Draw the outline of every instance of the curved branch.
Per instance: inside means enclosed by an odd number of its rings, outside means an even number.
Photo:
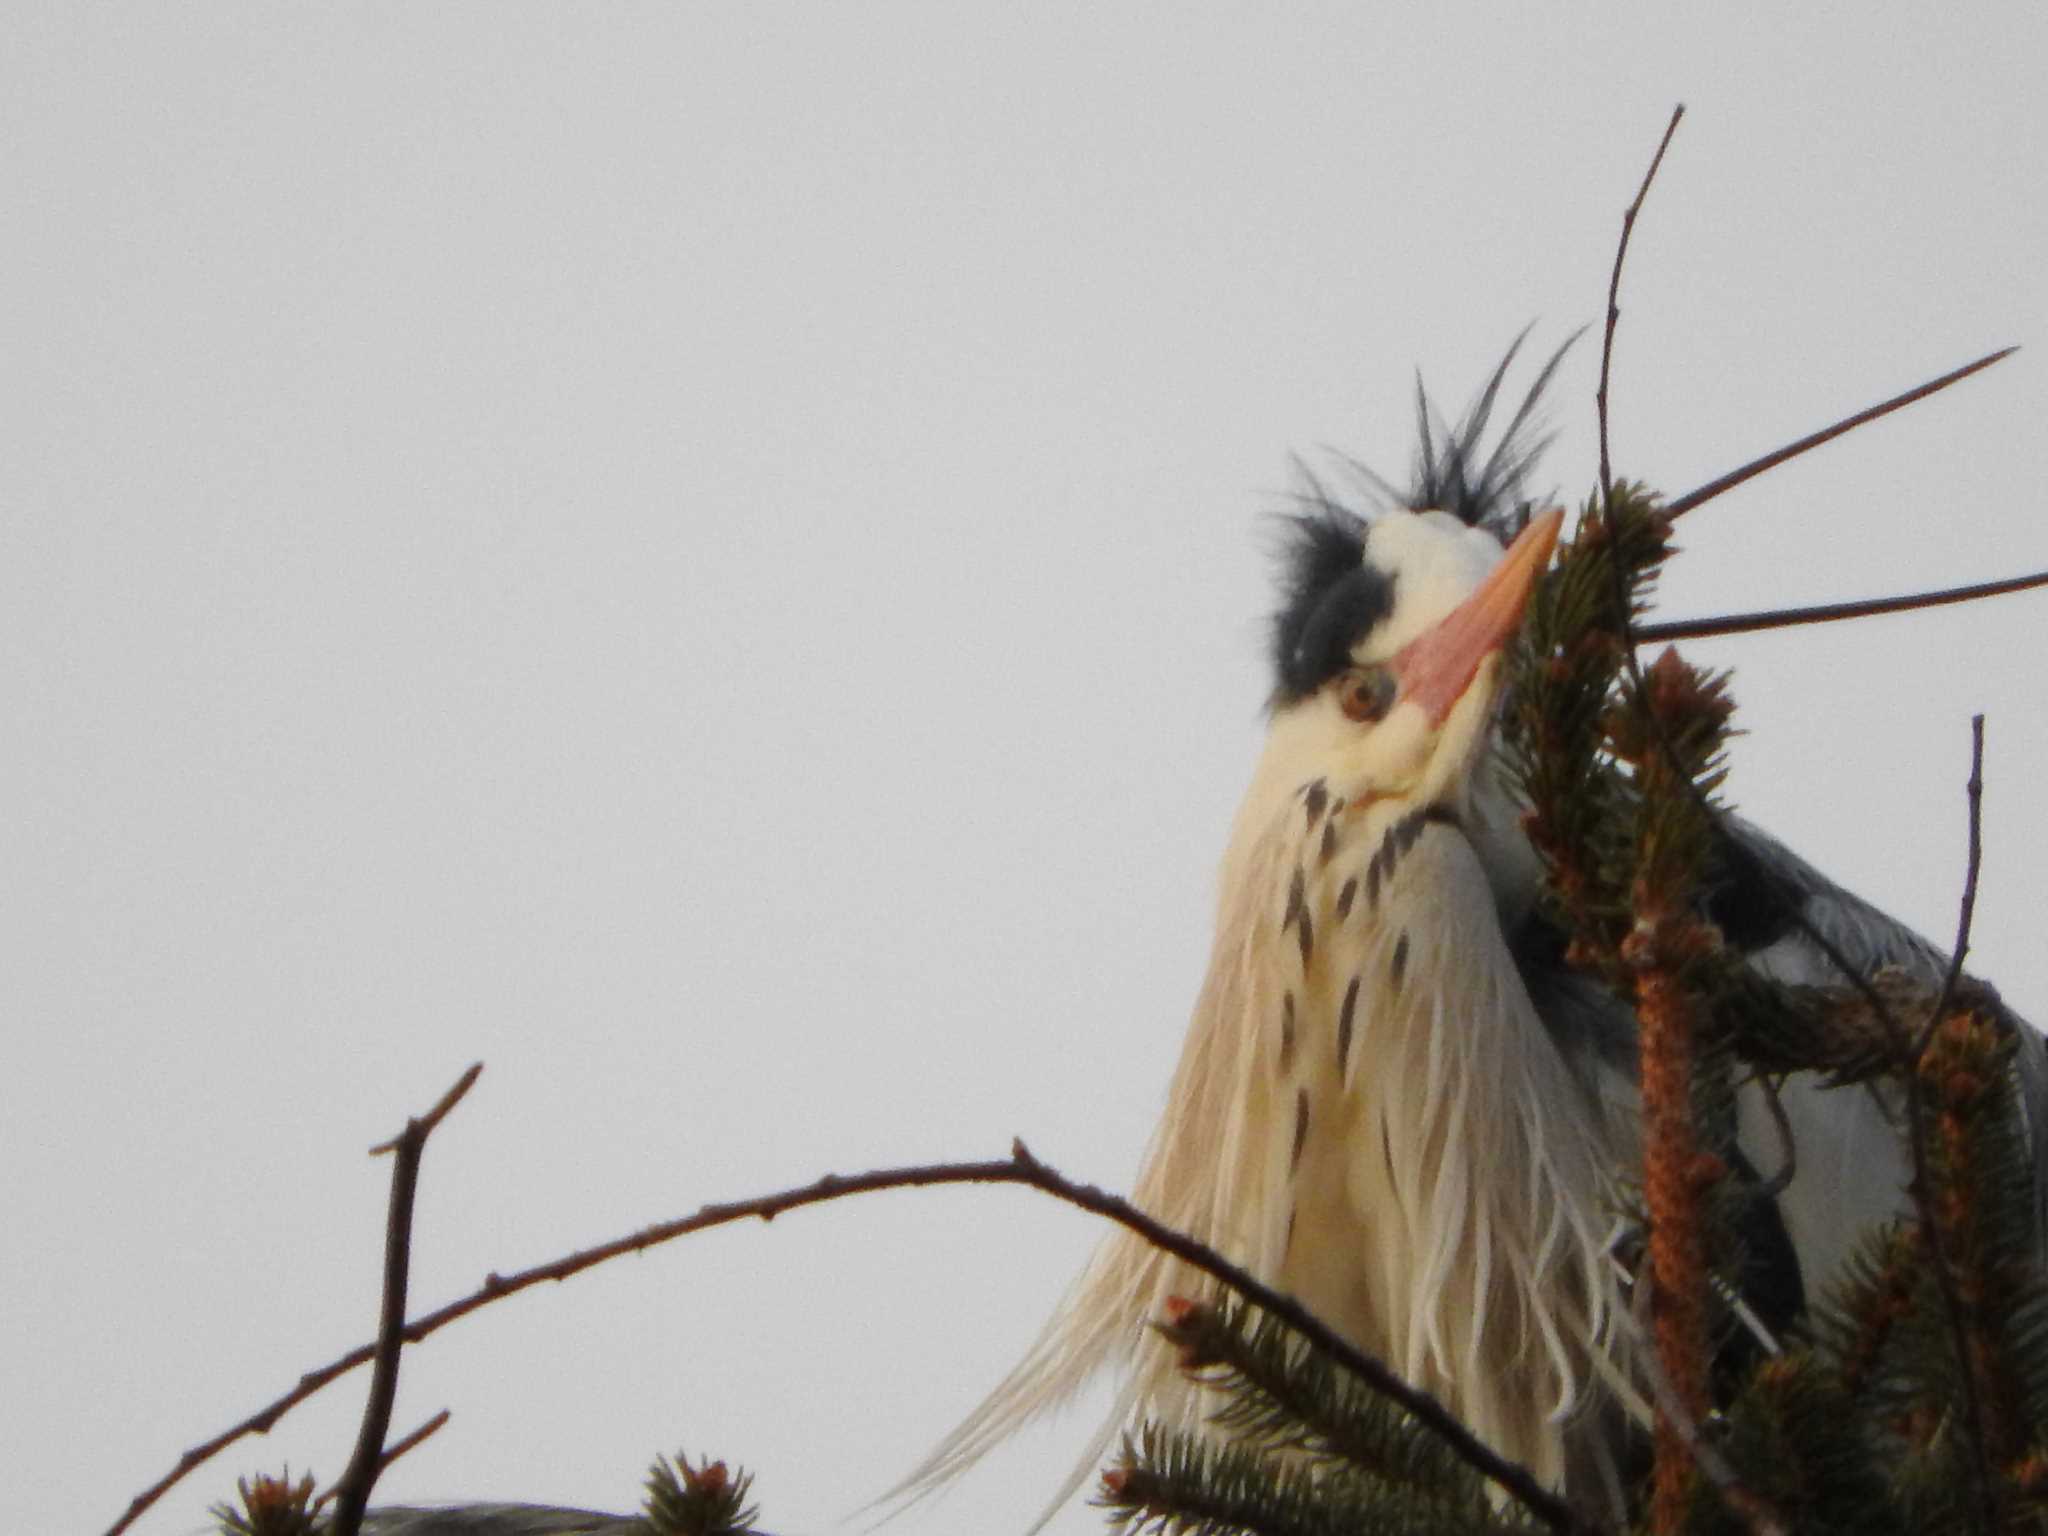
[[[848,1176],[828,1174],[811,1184],[734,1202],[704,1205],[698,1211],[509,1275],[489,1274],[477,1290],[416,1319],[402,1330],[405,1342],[414,1344],[473,1311],[541,1283],[561,1281],[604,1262],[704,1230],[749,1219],[772,1220],[783,1212],[882,1190],[968,1184],[1022,1185],[1118,1223],[1275,1316],[1441,1437],[1452,1452],[1530,1511],[1552,1531],[1587,1536],[1594,1530],[1567,1503],[1542,1485],[1528,1470],[1493,1451],[1438,1402],[1338,1335],[1291,1296],[1275,1291],[1203,1244],[1164,1225],[1116,1195],[1068,1179],[1035,1158],[1019,1141],[1007,1160],[896,1167]],[[138,1496],[105,1536],[117,1536],[176,1482],[231,1443],[267,1430],[291,1408],[376,1355],[375,1345],[364,1345],[301,1377],[290,1392],[185,1454],[171,1473]]]
[[[1904,595],[1638,625],[1633,631],[1636,644],[1715,637],[1912,611],[1965,602],[2048,586],[2048,570],[2023,576]]]
[[[1600,373],[1596,396],[1596,412],[1599,442],[1599,475],[1603,496],[1611,499],[1613,490],[1609,454],[1609,382],[1613,347],[1619,319],[1618,292],[1624,263],[1633,228],[1670,143],[1684,115],[1685,107],[1681,102],[1675,106],[1661,140],[1634,199],[1625,211],[1610,278],[1603,334]]]

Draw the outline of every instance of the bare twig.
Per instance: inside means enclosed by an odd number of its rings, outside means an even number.
[[[1886,598],[1876,598],[1640,625],[1633,632],[1637,644],[1724,636],[1919,610],[2048,586],[2048,571],[1994,581]]]
[[[2018,347],[2003,348],[1939,377],[1843,419],[1834,424],[1754,460],[1666,504],[1668,516],[1676,518],[1752,478],[1874,420],[1938,392],[2010,356]]]
[[[1969,948],[1982,862],[1982,775],[1985,716],[1980,712],[1971,719],[1972,750],[1970,775],[1966,783],[1967,823],[1967,851],[1965,880],[1959,903],[1957,934],[1937,1001],[1912,1047],[1912,1059],[1915,1066],[1923,1058],[1939,1024],[1952,1006]]]
[[[1927,1241],[1956,1359],[1961,1399],[1983,1529],[1988,1532],[1999,1529],[1997,1498],[1974,1359],[1961,1299],[1958,1294],[1941,1215],[1928,1181],[1927,1110],[1921,1064],[1937,1027],[1951,1005],[1969,943],[1981,860],[1981,824],[1983,715],[1972,717],[1972,764],[1966,791],[1968,810],[1968,854],[1966,880],[1960,904],[1957,937],[1939,999],[1921,1031],[1909,1040],[1902,1038],[1910,1147],[1913,1169],[1912,1193],[1918,1219]]]
[[[400,1150],[402,1143],[416,1131],[421,1144],[459,1103],[480,1076],[484,1064],[473,1063],[425,1115],[414,1121],[409,1121],[407,1129],[398,1136],[370,1148],[370,1155],[375,1156]]]
[[[1588,1534],[1596,1529],[1522,1467],[1496,1454],[1431,1396],[1409,1385],[1383,1364],[1344,1340],[1293,1298],[1270,1289],[1208,1247],[1160,1223],[1117,1196],[1067,1179],[1037,1159],[1019,1142],[1008,1159],[968,1163],[912,1165],[849,1176],[827,1175],[812,1184],[730,1203],[705,1205],[692,1215],[665,1222],[509,1275],[489,1274],[479,1289],[414,1320],[402,1330],[406,1343],[415,1343],[477,1309],[544,1282],[561,1281],[609,1260],[707,1229],[751,1219],[769,1221],[786,1211],[883,1190],[971,1184],[1021,1184],[1120,1224],[1275,1316],[1396,1403],[1444,1440],[1453,1453],[1517,1500],[1553,1531]],[[221,1449],[248,1434],[266,1432],[286,1412],[330,1382],[374,1357],[375,1346],[364,1345],[306,1375],[287,1393],[209,1441],[187,1452],[170,1474],[135,1499],[105,1536],[116,1536],[183,1476]]]
[[[1596,395],[1596,411],[1599,439],[1599,474],[1603,495],[1612,498],[1612,484],[1609,451],[1609,383],[1613,346],[1619,318],[1618,295],[1621,275],[1633,228],[1668,147],[1685,112],[1685,106],[1681,103],[1675,106],[1667,126],[1635,197],[1625,211],[1610,278],[1603,334],[1600,375]]]
[[[1784,1517],[1765,1500],[1742,1484],[1730,1463],[1702,1433],[1697,1419],[1685,1407],[1653,1351],[1644,1351],[1640,1366],[1659,1412],[1669,1422],[1703,1474],[1756,1536],[1790,1536]],[[1638,1274],[1639,1294],[1643,1301],[1653,1300],[1654,1277]],[[1638,1330],[1646,1328],[1641,1316],[1632,1316],[1631,1321]]]
[[[431,1418],[399,1440],[388,1445],[382,1453],[381,1471],[412,1450],[443,1428],[450,1419],[450,1410],[442,1409]]]
[[[378,1470],[379,1476],[396,1461],[443,1428],[450,1419],[450,1410],[442,1409],[431,1418],[401,1439],[386,1446],[381,1453]],[[338,1483],[321,1493],[312,1506],[316,1512],[336,1498],[342,1489]]]
[[[413,1210],[420,1164],[428,1137],[474,1085],[483,1067],[481,1062],[472,1064],[425,1116],[410,1120],[401,1135],[372,1149],[372,1155],[394,1154],[386,1237],[384,1273],[379,1329],[371,1383],[353,1457],[338,1483],[330,1536],[357,1536],[375,1481],[389,1461],[383,1450],[395,1397],[403,1339]]]
[[[1778,1084],[1768,1073],[1757,1072],[1752,1079],[1761,1092],[1772,1121],[1782,1153],[1780,1168],[1757,1187],[1758,1197],[1774,1200],[1789,1187],[1796,1173],[1797,1165],[1796,1141]]]
[[[305,1374],[291,1391],[210,1439],[188,1449],[168,1473],[134,1497],[125,1513],[110,1527],[105,1536],[118,1536],[169,1490],[226,1447],[249,1435],[266,1434],[286,1413],[336,1379],[375,1357],[377,1345],[364,1345],[326,1367]],[[480,1074],[481,1064],[473,1065],[426,1118],[430,1125],[437,1124]],[[420,1336],[408,1332],[408,1342]]]

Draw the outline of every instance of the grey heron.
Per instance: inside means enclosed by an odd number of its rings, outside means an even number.
[[[1648,1418],[1626,1268],[1615,1259],[1626,1186],[1641,1169],[1631,1007],[1570,967],[1538,900],[1543,874],[1497,742],[1506,647],[1560,531],[1561,510],[1531,517],[1520,490],[1540,448],[1537,409],[1561,348],[1489,447],[1486,434],[1513,349],[1456,425],[1441,426],[1424,398],[1412,483],[1380,490],[1378,512],[1342,506],[1312,479],[1306,507],[1287,520],[1271,655],[1274,682],[1267,737],[1223,854],[1209,967],[1133,1198],[1146,1211],[1222,1252],[1434,1396],[1491,1446],[1574,1498],[1616,1504],[1628,1423]],[[1108,1237],[1027,1356],[903,1486],[913,1497],[951,1479],[1022,1423],[1065,1401],[1102,1368],[1123,1371],[1113,1409],[1054,1505],[1071,1493],[1133,1417],[1195,1431],[1215,1404],[1145,1325],[1210,1286],[1179,1261],[1123,1231]],[[1903,1208],[1909,1171],[1893,1107],[1876,1088],[1826,1089],[1810,1078],[1788,1081],[1781,1099],[1799,1155],[1790,1182],[1755,1201],[1750,1311],[1781,1327],[1870,1225]],[[1792,984],[1840,982],[1839,961],[1865,976],[1890,968],[1938,986],[1946,957],[1752,825],[1729,815],[1705,913],[1761,973]],[[1746,1168],[1777,1163],[1760,1091],[1743,1093],[1738,1144],[1719,1151]],[[2041,1039],[2023,1029],[2018,1073],[2030,1127],[2044,1104]]]
[[[1505,647],[1560,534],[1561,512],[1529,516],[1519,490],[1540,446],[1534,417],[1555,356],[1489,449],[1485,435],[1512,350],[1458,425],[1439,432],[1425,404],[1414,479],[1372,517],[1316,489],[1285,526],[1268,737],[1223,855],[1210,965],[1134,1196],[1151,1214],[1223,1251],[1436,1397],[1492,1446],[1577,1499],[1617,1501],[1630,1421],[1646,1418],[1626,1266],[1615,1259],[1628,1186],[1640,1163],[1632,1011],[1571,967],[1538,898],[1543,872],[1497,744]],[[954,1478],[1026,1420],[1059,1405],[1101,1369],[1124,1369],[1116,1404],[1055,1504],[1078,1485],[1133,1416],[1198,1428],[1206,1397],[1145,1325],[1205,1285],[1177,1261],[1122,1230],[1106,1240],[1031,1352],[904,1486],[914,1495]],[[1758,1202],[1748,1300],[1767,1331],[1799,1312],[1808,1284],[1833,1273],[1862,1231],[1901,1207],[1908,1170],[1891,1107],[1875,1092],[1793,1079],[1782,1092],[1800,1158],[1788,1184]],[[1862,974],[1893,968],[1936,983],[1946,957],[1746,822],[1730,816],[1705,913],[1758,970],[1786,982],[1834,981],[1827,948]],[[508,1505],[370,1513],[372,1534],[634,1530],[629,1518]],[[1764,1167],[1776,1159],[1754,1094],[1730,1157]],[[2046,1103],[2040,1039],[2026,1032],[2019,1064],[2032,1126]]]

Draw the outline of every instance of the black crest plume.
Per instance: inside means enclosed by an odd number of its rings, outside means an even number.
[[[1364,562],[1369,516],[1338,501],[1315,474],[1303,467],[1302,511],[1286,518],[1280,553],[1280,601],[1273,624],[1276,703],[1292,702],[1314,692],[1347,664],[1351,648],[1391,610],[1394,578]],[[1489,450],[1485,443],[1506,374],[1529,333],[1523,330],[1454,427],[1443,422],[1417,374],[1418,443],[1407,488],[1396,488],[1356,459],[1342,462],[1364,482],[1376,512],[1442,510],[1507,542],[1528,517],[1523,482],[1551,439],[1540,428],[1539,406],[1559,364],[1582,332],[1575,332],[1549,358]]]

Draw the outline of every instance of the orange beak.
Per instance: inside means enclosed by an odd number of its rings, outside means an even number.
[[[1421,704],[1432,726],[1439,728],[1468,688],[1485,658],[1499,650],[1517,630],[1536,580],[1546,568],[1561,528],[1565,512],[1560,506],[1543,513],[1528,524],[1480,586],[1454,611],[1403,647],[1388,663],[1397,683],[1400,698]]]

